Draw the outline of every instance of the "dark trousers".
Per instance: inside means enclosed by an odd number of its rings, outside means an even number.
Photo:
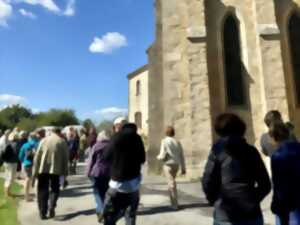
[[[59,197],[60,189],[60,178],[58,175],[44,174],[40,174],[38,177],[38,204],[39,210],[41,215],[47,215],[48,209],[53,210],[56,208],[57,201]]]
[[[135,225],[136,223],[136,216],[138,208],[140,198],[139,196],[139,192],[129,193],[120,193],[113,189],[109,189],[106,195],[106,197],[104,207],[104,225],[115,225],[118,221],[120,219],[125,215],[126,225]]]

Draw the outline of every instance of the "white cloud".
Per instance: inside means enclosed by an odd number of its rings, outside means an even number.
[[[10,1],[8,0],[0,0],[0,26],[7,26],[8,24],[7,25],[7,20],[11,17],[13,13],[13,9],[11,5],[10,6]]]
[[[122,116],[126,117],[128,114],[128,109],[124,108],[112,107],[107,107],[109,108],[105,108],[98,110],[96,110],[91,113],[86,114],[85,116],[92,119],[97,122],[104,120],[112,120],[116,118],[117,117]]]
[[[25,104],[26,100],[27,99],[21,96],[12,95],[8,94],[1,94],[0,97],[0,104],[5,105],[12,105],[21,104]]]
[[[36,15],[31,12],[26,10],[22,8],[23,9],[19,9],[20,14],[24,16],[25,17],[31,18],[32,19],[36,19],[37,18]]]
[[[75,5],[76,1],[74,0],[68,0],[66,8],[63,14],[66,16],[74,16],[75,14]]]
[[[90,52],[95,53],[106,53],[104,54],[112,53],[114,49],[115,50],[125,46],[127,46],[127,38],[123,35],[117,32],[109,32],[100,38],[96,37],[94,39],[89,48]]]
[[[50,11],[55,13],[59,13],[61,11],[57,4],[52,0],[22,0],[22,2],[32,5],[39,5],[45,8]]]

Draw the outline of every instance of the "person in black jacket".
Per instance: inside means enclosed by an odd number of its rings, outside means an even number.
[[[107,193],[104,205],[104,225],[115,225],[120,217],[124,215],[126,220],[126,225],[135,225],[136,219],[136,214],[139,203],[139,193],[142,177],[141,172],[142,166],[145,162],[146,159],[144,145],[141,138],[137,133],[137,125],[128,123],[124,125],[120,131],[114,135],[104,157],[111,162],[111,179],[109,185],[109,189]]]
[[[263,217],[260,205],[261,201],[267,196],[271,189],[271,182],[264,164],[257,149],[247,143],[244,137],[246,130],[246,125],[236,114],[222,114],[217,119],[215,125],[215,131],[221,137],[214,145],[209,156],[202,182],[204,191],[210,204],[215,206],[215,210],[214,217],[215,225],[263,225]]]

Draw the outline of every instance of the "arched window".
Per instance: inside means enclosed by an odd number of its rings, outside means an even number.
[[[241,56],[241,47],[239,25],[237,20],[234,15],[228,15],[224,23],[223,37],[224,59],[224,65],[225,77],[227,100],[227,104],[230,106],[241,106],[246,105],[245,90],[244,86],[243,69],[243,64]]]
[[[142,127],[142,113],[140,112],[136,112],[135,115],[135,123],[140,130]]]
[[[141,84],[139,80],[136,82],[136,96],[139,96],[141,93]]]
[[[290,18],[288,27],[289,33],[291,57],[291,62],[293,69],[293,74],[295,86],[296,102],[299,107],[300,103],[300,16],[298,13],[294,12]]]

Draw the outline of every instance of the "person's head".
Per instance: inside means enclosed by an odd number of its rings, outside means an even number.
[[[136,124],[132,123],[127,123],[122,126],[121,131],[123,131],[137,133],[138,129]]]
[[[58,134],[56,135],[61,136],[62,130],[62,128],[58,127],[54,127],[56,128],[53,128],[52,132],[55,134]]]
[[[40,138],[40,140],[43,139],[46,135],[46,130],[41,128],[39,130],[38,128],[35,132],[37,135],[39,140]]]
[[[18,133],[12,132],[11,132],[8,137],[8,140],[11,142],[15,142],[19,140],[19,136]]]
[[[81,128],[83,129],[80,129],[80,136],[86,135],[86,131],[85,128]]]
[[[29,135],[28,132],[24,131],[21,131],[19,134],[19,139],[22,140],[27,139]]]
[[[240,117],[235,114],[231,113],[225,113],[218,116],[215,122],[215,126],[214,127],[217,134],[221,137],[237,136],[242,137],[245,135],[247,127],[245,123]]]
[[[98,142],[110,140],[111,136],[111,132],[108,130],[104,130],[102,131],[98,134],[97,139]]]
[[[270,136],[275,142],[275,143],[279,144],[290,139],[290,132],[287,126],[283,123],[273,123],[270,128],[269,132]]]
[[[273,111],[269,111],[266,115],[264,121],[267,127],[270,128],[272,124],[277,123],[282,123],[283,121],[282,116],[280,112],[276,110],[271,110]]]
[[[35,132],[31,132],[29,135],[28,139],[31,140],[38,140],[39,138],[37,133]]]
[[[117,133],[120,131],[121,131],[122,127],[127,123],[127,121],[125,117],[118,117],[114,122],[114,132]]]
[[[174,127],[170,126],[167,126],[165,133],[166,136],[169,137],[174,137],[175,135],[175,131]]]

